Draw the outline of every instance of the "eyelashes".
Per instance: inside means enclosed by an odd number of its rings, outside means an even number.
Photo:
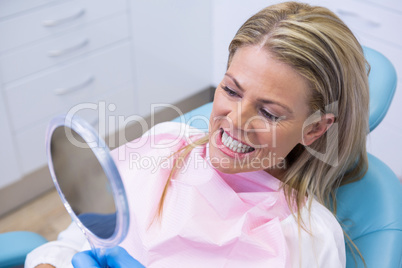
[[[261,108],[260,110],[260,114],[265,118],[271,121],[276,122],[282,117],[276,116],[274,115],[265,109]],[[242,96],[239,94],[234,90],[226,86],[221,86],[221,87],[226,93],[229,97],[235,97],[239,98]]]
[[[278,121],[280,117],[274,115],[270,113],[264,109],[261,109],[261,114],[266,118],[272,121],[278,122],[276,121]]]
[[[239,96],[240,98],[240,95],[235,91],[226,86],[222,86],[222,88],[229,96],[233,97],[235,96]]]

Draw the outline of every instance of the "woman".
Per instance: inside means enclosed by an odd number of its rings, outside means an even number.
[[[208,135],[200,133],[189,135],[184,139],[179,136],[181,124],[165,123],[155,127],[157,144],[170,144],[162,149],[153,149],[150,142],[139,149],[130,149],[130,143],[122,147],[128,160],[131,153],[137,153],[142,157],[165,158],[173,167],[159,167],[155,172],[130,165],[129,161],[116,159],[125,184],[130,206],[132,227],[121,245],[129,254],[121,248],[114,249],[109,259],[121,265],[137,260],[148,267],[345,267],[345,250],[342,229],[331,212],[336,211],[334,191],[342,184],[360,179],[367,169],[365,142],[368,125],[368,92],[367,65],[360,45],[351,32],[339,18],[327,9],[294,2],[289,2],[271,6],[259,12],[243,24],[230,44],[227,73],[216,90]],[[27,258],[28,268],[47,261],[35,262],[33,257],[42,255],[39,249]],[[75,264],[78,268],[91,255],[80,253],[75,258]],[[62,240],[42,248],[58,247],[57,251],[63,254]],[[69,256],[83,248],[76,247]],[[120,267],[116,263],[110,267]]]

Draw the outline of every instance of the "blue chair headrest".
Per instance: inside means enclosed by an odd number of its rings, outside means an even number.
[[[389,108],[394,95],[397,83],[397,76],[395,68],[389,60],[385,56],[373,49],[363,46],[364,54],[371,67],[371,70],[369,75],[370,97],[369,128],[371,132],[374,128],[375,129],[385,116]]]

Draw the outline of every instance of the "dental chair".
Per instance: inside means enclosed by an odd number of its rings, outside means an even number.
[[[369,167],[365,176],[359,181],[340,187],[337,193],[337,218],[342,222],[346,223],[345,230],[352,240],[357,246],[365,259],[368,268],[387,267],[393,268],[402,267],[402,187],[395,174],[381,160],[368,153]],[[371,71],[369,79],[370,87],[370,131],[374,129],[383,119],[390,105],[396,86],[396,75],[394,67],[383,55],[369,48],[365,48],[365,55],[371,66]],[[46,242],[45,238],[30,232],[11,232],[0,234],[0,267],[12,267],[24,264],[26,254],[36,247]],[[172,121],[185,122],[204,131],[208,131],[208,121],[212,107],[212,103],[208,103]],[[347,267],[364,267],[363,263],[359,257],[354,255],[347,245],[346,249],[347,257]]]
[[[402,186],[396,176],[387,165],[373,155],[368,154],[369,167],[367,172],[361,180],[340,187],[337,192],[337,219],[344,224],[344,229],[351,239],[356,245],[364,258],[368,268],[397,268],[402,267]],[[397,78],[395,70],[390,61],[377,51],[364,47],[365,56],[371,66],[371,71],[369,76],[370,92],[370,106],[369,123],[371,132],[380,123],[385,116],[391,103],[396,87]],[[185,122],[194,127],[204,130],[208,130],[208,119],[212,109],[212,103],[209,103],[173,120],[177,122]],[[346,245],[346,268],[359,267],[365,267],[358,254]]]
[[[13,232],[9,232],[0,234],[0,268],[13,267],[24,267],[25,258],[27,254],[35,248],[47,242],[45,238],[40,235],[33,232],[23,231],[17,231]]]

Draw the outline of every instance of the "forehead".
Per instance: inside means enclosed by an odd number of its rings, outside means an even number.
[[[232,59],[227,72],[230,77],[234,78],[247,94],[252,95],[256,98],[273,98],[277,101],[281,101],[290,105],[300,106],[307,105],[310,91],[308,81],[291,67],[291,66],[276,59],[264,48],[260,46],[246,46],[238,49]],[[231,80],[228,76],[225,78]]]

